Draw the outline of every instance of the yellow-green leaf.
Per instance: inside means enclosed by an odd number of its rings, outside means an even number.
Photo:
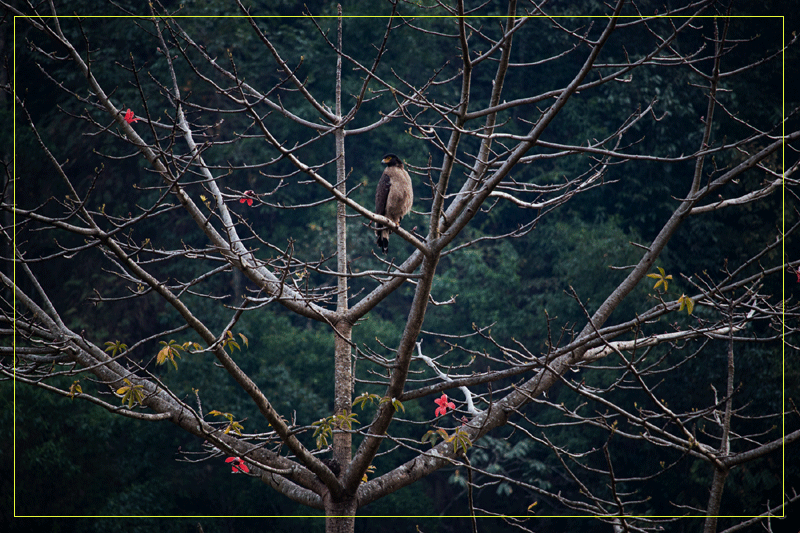
[[[178,344],[173,340],[168,341],[170,342],[160,341],[163,347],[157,354],[157,365],[163,364],[168,360],[172,363],[177,371],[177,364],[174,358],[176,357],[180,358],[180,351],[185,349],[183,345]]]
[[[104,351],[106,352],[110,352],[112,357],[113,357],[123,352],[127,349],[127,345],[118,340],[113,342],[105,342],[106,347]]]
[[[72,400],[76,394],[78,394],[82,393],[82,389],[79,383],[79,380],[75,380],[69,389],[69,396]]]
[[[445,438],[446,442],[452,442],[453,446],[453,452],[457,454],[458,448],[462,449],[465,454],[467,450],[472,444],[466,431],[460,426],[455,432],[455,433],[446,439]]]
[[[422,437],[421,442],[430,442],[433,447],[439,437],[446,440],[448,439],[448,435],[446,431],[442,428],[438,428],[437,430],[430,430]]]
[[[353,423],[359,424],[355,414],[346,410],[342,414],[334,416],[333,420],[336,427],[351,430]]]
[[[313,435],[316,440],[317,448],[321,449],[328,446],[328,437],[332,436],[332,429],[331,424],[333,417],[327,417],[311,424],[317,427]]]
[[[646,276],[658,280],[655,284],[653,288],[656,289],[663,284],[665,293],[668,289],[668,281],[673,280],[672,275],[665,275],[665,270],[661,267],[657,267],[660,273],[659,274],[651,273]]]
[[[392,404],[395,409],[395,411],[400,411],[405,412],[405,409],[403,405],[400,401],[395,398],[392,399]]]
[[[376,394],[372,394],[365,392],[355,398],[352,405],[355,407],[359,404],[361,404],[362,412],[368,401],[371,405],[374,402],[379,400],[379,396]]]
[[[362,482],[367,482],[368,480],[368,476],[367,474],[376,472],[375,471],[375,469],[374,465],[369,465],[366,471],[362,477]]]
[[[126,378],[122,381],[126,384],[119,388],[116,392],[117,395],[122,397],[122,401],[123,405],[127,403],[129,409],[136,403],[141,403],[145,395],[143,385],[134,385]]]
[[[395,398],[384,397],[380,399],[380,404],[387,403],[385,402],[390,402],[392,405],[395,411],[401,411],[405,412],[404,406],[403,405],[399,400]]]
[[[228,434],[231,430],[240,436],[242,435],[243,426],[240,423],[236,422],[231,422],[226,428],[224,431],[225,434]]]
[[[683,294],[678,301],[680,303],[679,312],[686,308],[687,314],[691,315],[694,307],[694,303],[692,299]]]
[[[229,348],[232,353],[234,348],[241,350],[239,344],[234,340],[232,332],[229,330],[225,332],[225,339],[222,343],[223,348]]]

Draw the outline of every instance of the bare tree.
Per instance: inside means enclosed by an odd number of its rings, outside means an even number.
[[[4,239],[15,242],[3,273],[3,328],[15,341],[2,347],[2,376],[140,420],[167,420],[207,443],[204,459],[225,454],[273,489],[311,508],[326,510],[328,531],[353,531],[358,509],[444,468],[461,467],[471,514],[510,514],[475,502],[480,493],[502,486],[522,493],[512,524],[528,529],[540,498],[566,514],[591,515],[620,531],[657,529],[672,519],[653,517],[651,498],[673,501],[673,516],[705,516],[705,532],[717,531],[726,477],[737,468],[784,449],[800,437],[797,409],[784,403],[778,376],[772,376],[777,408],[765,413],[741,396],[741,383],[759,377],[736,374],[737,362],[753,346],[766,347],[773,358],[796,351],[798,305],[769,291],[800,268],[784,245],[796,231],[797,130],[785,116],[759,122],[742,114],[749,98],[736,93],[736,82],[780,61],[790,44],[756,37],[714,1],[689,1],[663,14],[620,0],[592,18],[555,18],[544,3],[508,1],[505,16],[481,19],[483,6],[437,2],[429,11],[441,19],[414,19],[423,7],[389,2],[381,37],[368,51],[347,48],[347,19],[307,19],[335,65],[326,95],[312,93],[301,49],[281,48],[268,19],[253,18],[249,8],[237,0],[237,11],[278,74],[244,73],[234,52],[223,57],[192,33],[190,24],[158,6],[135,20],[139,47],[154,50],[162,69],[144,68],[133,55],[113,57],[92,45],[103,20],[61,18],[53,4],[2,5],[18,19],[45,76],[80,102],[82,112],[63,111],[66,125],[113,167],[131,156],[147,162],[131,195],[134,211],[116,214],[106,199],[110,169],[78,174],[42,133],[25,94],[15,93],[16,112],[37,151],[64,195],[14,203],[13,191],[25,186],[25,171],[7,172],[2,206]],[[434,289],[442,261],[456,264],[466,251],[514,239],[537,241],[539,224],[585,194],[613,194],[627,183],[620,169],[654,164],[675,169],[682,187],[668,190],[672,210],[645,244],[632,243],[636,263],[612,268],[625,275],[597,306],[571,290],[586,319],[579,328],[548,316],[545,347],[493,335],[491,320],[452,332],[433,332],[424,327],[430,306],[458,306],[458,297]],[[280,411],[241,365],[239,319],[275,305],[327,327],[334,341],[334,413],[313,423]],[[124,343],[74,325],[53,302],[41,270],[49,263],[88,261],[118,281],[95,289],[95,303],[107,306],[163,301],[182,321],[141,336],[129,330]],[[680,276],[655,268],[671,237],[689,222],[759,205],[783,193],[786,216],[761,233],[761,248]],[[673,153],[653,148],[672,127],[673,112],[656,97],[620,102],[628,117],[605,128],[605,134],[552,135],[560,114],[581,100],[654,72],[663,78],[683,76],[692,84],[685,94],[706,109]],[[401,153],[416,180],[415,228],[401,226],[371,211],[351,173],[362,162],[377,177],[378,163],[347,159],[353,144],[399,122],[422,158]],[[214,356],[209,372],[225,372],[250,398],[270,428],[249,434],[236,414],[203,410],[202,398],[171,390],[155,367],[185,365],[181,353]],[[277,241],[255,218],[300,211],[336,218],[335,236],[318,248]],[[639,488],[683,462],[705,465],[713,475],[705,508],[689,508],[674,494],[646,494]],[[358,323],[403,287],[413,287],[400,340],[375,347],[358,338]],[[714,400],[686,406],[677,400],[690,392],[675,377],[714,349],[725,354],[725,390],[699,378]],[[503,455],[511,444],[549,450],[560,466],[557,475],[569,491],[517,474],[534,464],[524,453]],[[392,46],[400,38],[426,49],[454,49],[452,60],[429,71],[413,72]],[[470,230],[486,212],[514,209],[520,224],[496,233]],[[799,496],[783,486],[784,498],[728,526],[727,532],[769,520]],[[533,178],[535,169],[557,161],[583,169],[560,181]],[[388,257],[371,252],[367,240],[380,225],[395,233]],[[547,57],[516,52],[541,35],[560,46]],[[623,449],[648,456],[634,472],[614,467]],[[413,455],[373,478],[370,467],[376,457]],[[571,431],[594,434],[589,449],[573,450],[562,438]],[[270,160],[234,159],[256,142],[269,146]],[[539,70],[567,59],[564,79],[540,80]],[[154,341],[192,331],[199,341],[164,342],[157,354],[146,352]],[[416,399],[431,407],[425,424],[403,413]],[[376,406],[370,422],[358,425],[353,409]],[[128,86],[118,88],[103,81],[124,71]],[[735,56],[746,44],[759,50],[756,58]],[[174,279],[173,265],[194,273],[192,279]],[[193,97],[194,86],[213,94],[212,102]],[[244,174],[257,176],[257,186],[242,188]],[[690,292],[677,296],[668,287],[680,282]],[[69,388],[52,384],[66,376],[74,381]],[[236,288],[233,296],[217,293],[218,286]],[[332,451],[332,459],[321,461],[319,450]],[[399,436],[408,426],[415,439]]]

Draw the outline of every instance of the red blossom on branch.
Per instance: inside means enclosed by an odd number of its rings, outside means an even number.
[[[247,203],[248,206],[252,207],[253,205],[253,198],[250,197],[255,195],[255,193],[251,190],[246,190],[243,195],[238,202],[243,203]]]
[[[233,474],[240,473],[249,473],[249,469],[242,459],[238,457],[229,457],[224,461],[227,463],[231,463],[232,471]]]
[[[129,109],[127,109],[125,113],[124,119],[128,124],[132,123],[137,122],[141,119],[134,117],[134,113]]]
[[[797,279],[796,280],[797,283],[800,283],[800,267],[796,269],[790,264],[786,264],[786,272],[790,273],[795,274]]]
[[[434,400],[435,403],[440,406],[435,410],[435,416],[443,415],[447,413],[447,409],[455,409],[455,404],[452,402],[448,402],[448,398],[446,394],[442,394],[440,398]]]

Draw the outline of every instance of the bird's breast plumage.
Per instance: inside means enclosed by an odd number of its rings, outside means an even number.
[[[410,211],[413,203],[413,190],[410,177],[404,169],[399,167],[387,167],[383,174],[388,176],[389,188],[387,192],[384,215],[397,223]]]

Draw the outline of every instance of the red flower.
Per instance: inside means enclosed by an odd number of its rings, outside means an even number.
[[[134,113],[129,109],[127,109],[127,110],[124,117],[125,121],[130,124],[131,123],[137,122],[141,119],[137,118],[134,118]]]
[[[253,203],[253,199],[249,197],[255,195],[255,193],[251,190],[249,190],[244,192],[244,196],[240,198],[239,202],[242,203],[247,203],[248,206],[252,207]]]
[[[446,394],[442,394],[440,398],[434,400],[435,403],[440,406],[435,410],[435,416],[443,415],[447,413],[447,408],[455,409],[455,404],[452,402],[448,402],[448,398]]]
[[[232,463],[231,465],[232,469],[232,473],[236,474],[237,473],[249,473],[249,469],[242,459],[238,457],[230,457],[225,460],[226,463]]]

